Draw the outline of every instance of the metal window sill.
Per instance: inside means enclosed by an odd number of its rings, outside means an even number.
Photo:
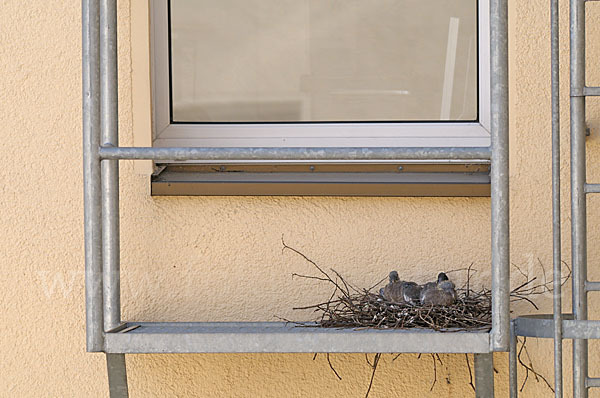
[[[422,197],[490,197],[489,165],[483,163],[435,164],[411,163],[409,164],[329,164],[237,165],[163,165],[151,176],[151,192],[153,196],[364,196],[401,197],[405,196]]]

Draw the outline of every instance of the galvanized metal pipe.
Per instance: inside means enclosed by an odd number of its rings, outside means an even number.
[[[600,184],[585,184],[585,192],[588,193],[600,193]]]
[[[82,85],[83,107],[83,164],[84,186],[84,224],[85,246],[85,286],[86,308],[86,343],[87,351],[98,352],[103,350],[104,342],[103,326],[102,257],[101,212],[101,164],[99,155],[100,137],[99,42],[99,9],[97,0],[82,0]]]
[[[104,159],[138,159],[161,160],[199,160],[308,160],[391,160],[462,159],[466,160],[483,159],[490,159],[490,148],[486,147],[459,148],[453,147],[303,147],[226,147],[204,148],[199,147],[167,148],[133,147],[115,147],[103,146],[100,151],[100,156]]]
[[[597,388],[600,387],[600,378],[587,378],[586,381],[586,387],[588,388],[593,387]]]
[[[585,283],[587,276],[586,207],[583,183],[585,179],[585,128],[578,128],[576,119],[581,119],[584,111],[584,97],[579,97],[571,99],[571,112],[572,116],[571,129],[571,185],[571,189],[572,257],[572,310],[576,320],[587,320],[587,298],[585,288]],[[587,391],[585,387],[585,379],[587,375],[587,340],[573,340],[573,379],[574,397],[581,398],[587,397]]]
[[[116,328],[120,323],[120,244],[119,221],[119,166],[117,160],[103,160],[102,165],[102,225],[104,316],[104,331]],[[117,46],[117,7],[116,0],[100,0],[100,75],[101,97],[101,139],[103,145],[118,145],[118,103]]]
[[[586,158],[585,141],[586,137],[585,116],[585,99],[583,91],[585,84],[585,3],[580,0],[570,0],[570,80],[571,158],[571,228],[572,250],[572,307],[574,318],[578,320],[587,320],[587,297],[585,289],[585,282],[587,278],[586,195],[585,191],[586,177]],[[573,341],[573,397],[578,398],[584,398],[588,396],[585,383],[588,369],[588,353],[587,340],[577,339]]]
[[[587,292],[594,291],[600,291],[600,282],[585,281],[585,289]]]
[[[475,382],[476,398],[494,398],[494,376],[493,357],[493,353],[488,353],[486,354],[474,354]]]
[[[517,340],[515,320],[512,320],[510,324],[510,337],[509,360],[509,393],[510,398],[517,398],[518,394],[518,385],[517,348]]]
[[[563,396],[562,345],[562,309],[561,234],[560,178],[560,98],[559,47],[559,0],[551,0],[551,84],[552,98],[551,102],[552,120],[552,202],[553,224],[553,304],[554,326],[554,373],[555,397],[559,398]]]
[[[491,128],[492,148],[491,171],[492,267],[492,315],[491,348],[495,351],[509,351],[510,334],[509,297],[510,293],[509,250],[509,181],[508,86],[508,11],[507,0],[490,0],[491,52]]]
[[[583,89],[584,95],[589,96],[600,96],[600,87],[584,87]]]
[[[128,398],[128,389],[125,354],[112,354],[108,353],[106,356],[107,368],[109,387],[109,394],[110,398]]]

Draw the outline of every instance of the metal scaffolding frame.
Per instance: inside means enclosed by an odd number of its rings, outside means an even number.
[[[128,396],[125,354],[148,353],[270,352],[275,353],[316,352],[437,352],[474,354],[477,397],[493,397],[493,373],[492,351],[508,351],[510,343],[509,290],[508,92],[507,0],[490,0],[491,52],[491,147],[473,148],[401,148],[393,147],[371,148],[130,148],[118,146],[117,65],[117,15],[116,0],[82,0],[82,31],[83,127],[86,318],[87,351],[106,353],[111,398]],[[491,177],[492,327],[490,332],[459,332],[443,333],[427,330],[343,330],[296,327],[282,323],[246,322],[242,323],[122,322],[120,308],[119,168],[119,159],[179,160],[234,160],[269,159],[341,160],[474,159],[491,159]]]
[[[572,373],[573,379],[573,398],[587,398],[589,388],[600,387],[600,378],[588,377],[588,339],[600,339],[600,321],[588,320],[587,292],[600,290],[600,282],[587,281],[587,221],[586,216],[587,194],[600,192],[600,184],[587,184],[586,179],[586,137],[587,133],[585,109],[586,96],[600,96],[600,87],[586,87],[585,82],[585,3],[598,0],[570,0],[570,134],[571,142],[570,155],[571,179],[572,314],[562,314],[560,189],[559,62],[559,0],[551,0],[551,12],[552,112],[552,171],[553,233],[553,314],[519,317],[512,322],[511,327],[512,333],[510,355],[511,370],[510,385],[511,397],[517,397],[517,361],[516,352],[517,336],[522,336],[554,339],[554,361],[555,397],[563,397],[563,364],[562,345],[563,339],[573,339]]]

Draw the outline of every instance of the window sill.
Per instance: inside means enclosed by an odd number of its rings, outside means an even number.
[[[151,177],[151,192],[153,196],[377,196],[400,197],[406,196],[419,197],[490,197],[489,164],[481,163],[439,164],[405,163],[401,164],[339,164],[225,165],[158,165],[157,171]]]

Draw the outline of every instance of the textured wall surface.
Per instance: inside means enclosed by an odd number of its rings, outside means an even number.
[[[462,268],[473,262],[479,270],[476,283],[489,283],[489,199],[353,198],[257,198],[253,197],[179,198],[153,198],[148,195],[148,179],[133,171],[133,162],[122,162],[123,319],[133,320],[273,320],[275,316],[306,320],[311,314],[292,311],[292,306],[315,303],[330,293],[327,287],[291,278],[292,273],[311,273],[311,266],[289,252],[282,253],[281,237],[322,265],[336,269],[357,285],[368,286],[396,268],[404,276],[423,282],[442,270]],[[0,5],[0,133],[2,140],[0,175],[0,219],[5,231],[0,242],[0,396],[38,397],[107,396],[104,355],[85,353],[84,316],[82,169],[81,146],[81,59],[80,2],[1,0]],[[551,269],[550,124],[548,1],[538,0],[511,0],[511,160],[512,262],[540,278]],[[332,362],[344,380],[338,381],[322,355],[263,355],[141,355],[128,357],[131,396],[282,397],[362,397],[369,382],[370,370],[363,355],[331,355]],[[371,397],[414,396],[473,396],[464,355],[443,355],[438,365],[437,382],[431,390],[434,375],[431,356],[403,355],[392,363],[392,355],[384,355],[375,379]],[[132,145],[132,107],[130,27],[130,3],[120,0],[120,112],[121,144]],[[566,1],[562,1],[563,40],[562,45],[563,160],[564,260],[570,264],[568,230],[568,13]],[[596,99],[589,102],[590,139],[589,152],[590,180],[600,181],[600,114]],[[552,381],[551,342],[528,341],[530,357],[540,372]],[[499,353],[496,358],[496,392],[506,397],[508,379],[507,356]],[[600,237],[600,199],[589,201],[590,241]],[[590,23],[588,51],[590,61],[600,56],[600,31]],[[531,378],[522,393],[526,397],[549,396],[549,389]],[[600,256],[600,246],[590,243],[590,279],[600,279],[596,264]],[[591,375],[600,375],[599,345],[591,343]],[[565,388],[570,391],[570,343],[565,343]],[[600,83],[600,67],[589,63],[589,84]],[[551,310],[551,298],[546,295],[537,299],[543,311]],[[515,306],[515,313],[531,312],[529,306]],[[590,12],[590,22],[598,20],[599,11]],[[520,274],[513,273],[513,284],[522,282]]]

